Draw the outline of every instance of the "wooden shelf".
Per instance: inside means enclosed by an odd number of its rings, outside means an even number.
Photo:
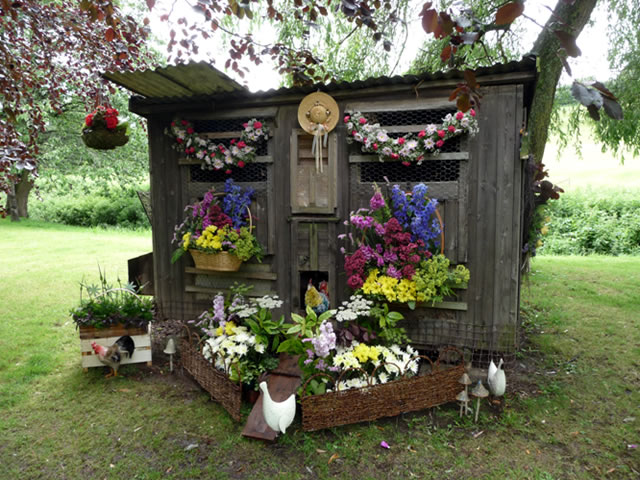
[[[242,271],[230,272],[216,271],[194,268],[196,267],[185,267],[185,272],[189,274],[206,275],[215,275],[233,279],[234,278],[265,280],[277,280],[277,274],[271,272],[249,271]]]
[[[232,291],[229,289],[222,288],[202,287],[190,285],[186,285],[185,288],[185,292],[192,293],[197,293],[213,295],[220,293],[226,294]],[[278,293],[274,291],[270,292],[262,292],[264,291],[256,292],[251,290],[245,294],[245,296],[252,297],[261,297],[265,295],[269,295],[274,296]]]
[[[459,152],[441,153],[437,155],[425,155],[424,161],[439,160],[469,160],[469,153],[465,151],[466,152]],[[375,154],[354,154],[349,156],[349,163],[362,163],[379,162],[379,156]]]

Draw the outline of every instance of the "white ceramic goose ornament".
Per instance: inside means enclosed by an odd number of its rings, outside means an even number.
[[[296,407],[295,394],[293,394],[283,402],[274,402],[271,397],[268,390],[267,383],[263,381],[259,385],[263,395],[263,415],[267,424],[274,431],[284,433],[293,421],[296,411]]]
[[[501,368],[503,364],[503,359],[501,358],[497,367],[494,363],[493,360],[491,360],[488,371],[487,382],[489,386],[489,389],[494,396],[500,396],[504,395],[506,388],[506,379],[505,372]]]

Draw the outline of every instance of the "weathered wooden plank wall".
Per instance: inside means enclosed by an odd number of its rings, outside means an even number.
[[[478,111],[480,133],[472,142],[470,152],[471,158],[469,228],[469,267],[471,271],[471,279],[469,287],[469,322],[476,327],[476,343],[473,347],[487,350],[514,351],[519,314],[517,306],[519,284],[518,261],[520,222],[520,191],[522,166],[519,157],[519,132],[522,115],[522,90],[514,85],[491,87],[484,97],[482,106]]]
[[[184,288],[184,281],[183,266],[181,262],[172,265],[170,260],[173,248],[171,241],[175,226],[182,221],[183,197],[180,167],[176,153],[171,147],[171,141],[168,136],[164,134],[164,130],[171,120],[171,116],[153,116],[148,123],[150,166],[150,181],[151,203],[154,214],[152,218],[152,236],[154,267],[154,286],[159,317],[164,318],[179,318],[180,312],[176,312],[175,308],[183,302]]]
[[[518,315],[519,276],[518,269],[520,225],[521,165],[518,159],[518,133],[522,118],[522,87],[514,85],[486,87],[482,107],[477,111],[481,131],[472,141],[462,143],[460,152],[447,153],[426,161],[459,161],[459,178],[444,178],[428,183],[430,196],[441,199],[445,227],[445,253],[456,263],[466,263],[471,271],[471,285],[455,301],[433,308],[406,311],[408,322],[418,338],[418,345],[454,344],[475,349],[512,351],[515,344]],[[150,124],[150,139],[153,209],[164,213],[154,217],[155,282],[158,296],[166,313],[171,313],[171,305],[209,301],[212,290],[229,287],[233,279],[257,284],[256,295],[275,290],[284,301],[283,312],[296,311],[300,306],[300,272],[328,271],[333,307],[349,296],[337,234],[346,231],[342,221],[348,217],[350,211],[367,205],[372,192],[372,182],[360,181],[360,165],[372,159],[360,154],[356,146],[347,146],[345,125],[340,122],[334,133],[336,140],[335,212],[291,212],[292,178],[290,168],[292,163],[291,132],[298,128],[296,100],[289,103],[258,108],[271,108],[273,137],[269,149],[270,168],[267,185],[256,205],[261,240],[268,245],[268,259],[258,268],[248,266],[237,274],[217,277],[197,272],[186,259],[172,266],[170,262],[173,227],[182,220],[183,208],[190,200],[186,166],[181,167],[168,139],[162,132],[170,119],[154,117]],[[341,118],[346,108],[384,112],[450,107],[445,90],[422,91],[418,100],[413,93],[398,93],[364,99],[353,96],[339,99]],[[395,182],[408,189],[420,180],[405,179]],[[233,107],[222,112],[226,118],[235,118]],[[217,112],[210,112],[201,118],[216,118]]]

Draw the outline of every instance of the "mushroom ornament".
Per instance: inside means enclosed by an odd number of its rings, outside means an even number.
[[[480,404],[481,399],[488,397],[489,391],[485,388],[480,380],[479,380],[476,386],[472,390],[471,395],[477,398],[477,402],[475,416],[475,421],[477,424],[478,419]]]

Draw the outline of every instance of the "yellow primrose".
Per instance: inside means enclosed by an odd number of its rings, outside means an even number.
[[[190,242],[191,237],[191,233],[190,232],[186,232],[183,236],[182,238],[183,240],[183,249],[186,250],[188,249]]]
[[[236,327],[235,323],[232,321],[230,321],[226,323],[225,328],[225,333],[228,335],[232,335]]]

